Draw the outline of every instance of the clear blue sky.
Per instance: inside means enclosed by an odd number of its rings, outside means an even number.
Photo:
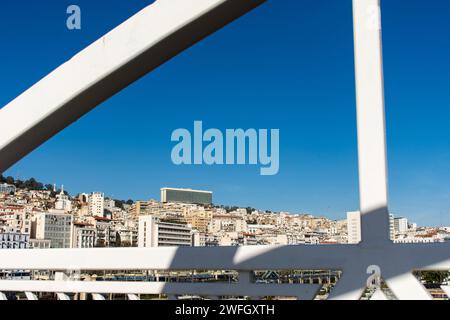
[[[35,177],[43,182],[64,184],[71,193],[101,191],[120,199],[138,199],[159,198],[159,188],[165,186],[198,188],[214,190],[216,203],[325,215],[331,218],[343,218],[346,211],[358,209],[358,197],[355,102],[351,0],[272,0],[179,56],[108,101],[57,136],[5,173],[22,178]],[[384,46],[391,210],[394,214],[406,216],[423,225],[450,224],[450,1],[443,0],[384,0],[383,5]],[[0,106],[4,105],[77,52],[152,1],[137,0],[78,0],[73,2],[81,6],[83,17],[82,31],[68,31],[65,26],[66,9],[72,2],[43,0],[39,1],[3,0],[0,5],[1,66],[0,87]],[[272,178],[259,176],[259,167],[177,167],[172,164],[170,134],[176,128],[191,128],[194,120],[202,120],[207,128],[279,128],[281,138],[280,173]]]

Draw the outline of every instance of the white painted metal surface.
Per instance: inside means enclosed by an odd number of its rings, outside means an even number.
[[[64,301],[68,301],[71,300],[69,296],[67,294],[63,293],[57,293],[57,296],[58,300]],[[52,292],[54,292],[53,290]]]
[[[442,290],[446,293],[449,298],[450,296],[450,286],[441,286]]]
[[[0,301],[3,301],[8,300],[6,296],[3,292],[0,292]]]
[[[388,299],[381,289],[378,288],[373,295],[370,300],[377,301],[384,301],[388,300]]]
[[[38,298],[33,292],[26,291],[25,293],[27,300],[35,301],[39,299]]]
[[[355,0],[353,3],[356,89],[359,168],[360,208],[362,219],[362,237],[368,242],[389,241],[389,225],[387,179],[387,165],[385,127],[384,90],[381,32],[381,13],[379,0]]]
[[[0,281],[0,286],[14,292],[22,292],[25,290],[33,290],[33,292],[53,292],[64,291],[67,293],[90,293],[97,298],[105,297],[100,294],[127,294],[131,295],[142,294],[190,295],[211,296],[258,296],[262,295],[269,296],[284,296],[297,297],[303,300],[310,300],[314,298],[320,288],[320,285],[286,284],[275,285],[242,283],[231,284],[225,283],[174,283],[152,282],[121,282],[71,281],[67,282],[55,281],[20,281],[11,280],[7,281]]]
[[[95,293],[92,294],[92,299],[95,300],[103,301],[107,299],[103,296],[103,295]]]

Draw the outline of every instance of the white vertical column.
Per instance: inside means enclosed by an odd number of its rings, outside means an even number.
[[[360,207],[362,219],[362,241],[372,243],[389,240],[389,224],[387,182],[387,164],[384,101],[384,90],[382,52],[380,0],[353,0],[355,56],[358,139],[359,168]]]

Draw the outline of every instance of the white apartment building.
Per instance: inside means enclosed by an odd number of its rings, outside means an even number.
[[[29,247],[30,234],[10,233],[0,233],[0,249],[28,249]]]
[[[88,204],[89,215],[92,216],[103,217],[104,213],[104,193],[95,192],[89,195]]]
[[[396,234],[405,234],[408,230],[408,221],[406,218],[400,217],[394,219],[394,229]]]
[[[192,234],[192,246],[197,247],[205,247],[207,242],[207,236],[205,233],[197,232],[199,231],[194,231]]]
[[[22,206],[8,206],[4,207],[0,207],[0,232],[3,233],[26,234],[31,234],[31,221],[29,215],[26,211],[26,208]]]
[[[192,229],[190,225],[170,222],[165,222],[153,216],[139,216],[138,241],[138,246],[142,248],[169,246],[192,246]]]
[[[31,238],[38,240],[51,240],[51,248],[71,248],[72,244],[72,238],[73,218],[71,214],[66,214],[62,211],[55,210],[51,210],[48,212],[40,212],[35,215],[32,222],[32,227]]]
[[[4,183],[5,184],[0,184],[0,193],[5,194],[15,193],[16,191],[16,187],[13,185],[8,184]]]
[[[348,243],[351,244],[357,244],[361,242],[361,215],[359,211],[354,211],[356,212],[348,212],[347,215],[347,223]]]
[[[95,246],[96,234],[96,228],[90,224],[82,223],[74,223],[72,235],[72,248],[92,248]]]
[[[275,226],[271,225],[264,225],[252,224],[247,225],[248,233],[253,234],[258,234],[271,233],[275,228]]]

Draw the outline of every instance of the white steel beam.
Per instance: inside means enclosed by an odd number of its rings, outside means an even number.
[[[144,9],[76,55],[0,110],[0,173],[6,170],[33,150],[101,103],[192,45],[264,2],[266,0],[159,0]]]
[[[92,293],[92,299],[94,300],[98,300],[102,301],[107,299],[102,295],[97,293],[96,293]]]
[[[69,296],[67,294],[63,293],[57,293],[57,296],[58,300],[64,301],[68,301],[71,300]]]
[[[141,299],[135,294],[129,294],[127,295],[128,299],[128,300],[137,301]]]
[[[38,298],[33,292],[27,291],[25,293],[27,300],[34,301],[38,300]],[[28,289],[23,289],[25,290],[21,290],[19,291],[30,290]]]
[[[377,243],[381,241],[385,242],[389,240],[389,225],[387,179],[387,159],[385,125],[384,92],[381,28],[381,19],[380,0],[353,0],[354,34],[356,84],[359,167],[360,207],[362,218],[362,237],[363,242]]]
[[[79,292],[92,294],[95,300],[99,300],[105,297],[101,294],[164,294],[171,295],[232,296],[248,296],[252,297],[261,296],[288,296],[297,297],[303,300],[310,300],[314,298],[321,286],[317,284],[254,284],[246,283],[242,284],[238,283],[231,284],[227,283],[174,283],[152,282],[139,282],[73,281],[34,281],[12,280],[0,280],[0,285],[4,291],[19,292],[26,290],[33,290],[33,292],[52,292],[79,293]]]

